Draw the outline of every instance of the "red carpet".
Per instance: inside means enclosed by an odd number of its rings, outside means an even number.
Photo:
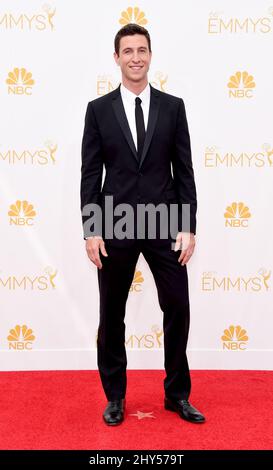
[[[192,387],[191,402],[206,415],[207,422],[200,425],[189,423],[181,419],[177,414],[164,410],[163,405],[163,371],[128,371],[127,413],[124,423],[116,427],[107,427],[102,420],[102,413],[106,403],[101,387],[97,371],[36,371],[31,372],[0,372],[1,397],[0,402],[0,449],[7,449],[122,449],[155,449],[176,450],[201,449],[273,449],[273,410],[272,403],[273,381],[273,372],[257,371],[192,371]],[[148,413],[145,418],[139,412]]]

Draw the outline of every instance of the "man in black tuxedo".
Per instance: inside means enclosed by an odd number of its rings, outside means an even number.
[[[97,343],[98,367],[102,383],[108,402],[103,414],[104,422],[109,425],[118,425],[124,420],[126,385],[125,314],[126,302],[139,254],[143,254],[153,274],[163,315],[164,347],[166,376],[164,380],[165,397],[164,401],[165,409],[176,411],[183,419],[196,423],[205,422],[204,416],[188,402],[191,383],[186,351],[188,337],[190,314],[187,269],[186,265],[194,250],[195,242],[197,201],[191,154],[190,139],[184,103],[182,99],[157,90],[148,83],[147,75],[152,57],[150,36],[146,29],[135,24],[127,24],[116,34],[114,58],[122,73],[122,83],[113,91],[88,103],[82,145],[81,210],[87,253],[90,259],[97,267],[100,296],[100,318]],[[157,218],[155,224],[155,235],[151,238],[144,223],[144,232],[139,236],[140,223],[136,216],[138,206],[148,204],[159,205],[163,203],[167,207],[169,218],[171,205],[179,205],[176,234],[175,239],[168,228],[167,236],[161,237]],[[118,222],[126,204],[133,209],[134,224],[130,236],[125,237]],[[122,204],[120,212],[114,212],[113,223],[117,229],[111,236],[107,227],[111,214],[107,210],[107,197],[115,209]],[[182,219],[183,211],[182,204],[189,208],[186,231]],[[101,218],[93,212],[91,217],[90,208],[101,208]],[[103,165],[105,168],[105,181],[102,189]],[[175,240],[175,249],[172,249],[171,239]]]

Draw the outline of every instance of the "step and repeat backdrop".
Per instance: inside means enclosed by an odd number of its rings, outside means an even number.
[[[87,0],[46,2],[35,0],[1,0],[0,7],[0,339],[0,370],[77,369],[96,369],[96,341],[99,303],[96,267],[87,258],[82,232],[80,206],[81,141],[87,102],[114,90],[120,84],[120,71],[113,58],[115,33],[130,21],[145,26],[151,35],[153,57],[149,73],[149,82],[160,90],[183,98],[188,118],[198,199],[196,250],[188,265],[191,309],[191,327],[188,347],[190,367],[194,369],[273,369],[272,341],[273,321],[273,232],[272,211],[273,189],[273,141],[272,100],[273,0],[173,0],[167,3],[151,0],[128,3],[124,0],[94,2]],[[128,298],[126,317],[126,342],[129,368],[164,368],[162,316],[152,275],[141,254]]]

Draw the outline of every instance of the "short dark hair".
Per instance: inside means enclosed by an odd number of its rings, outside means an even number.
[[[119,56],[120,41],[122,37],[130,35],[140,34],[145,36],[147,40],[148,44],[149,51],[151,52],[151,41],[149,33],[145,28],[141,26],[134,23],[130,23],[123,26],[117,33],[114,42],[115,51]]]

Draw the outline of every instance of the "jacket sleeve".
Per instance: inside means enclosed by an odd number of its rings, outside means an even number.
[[[103,163],[101,141],[99,132],[93,108],[91,102],[89,102],[86,111],[81,153],[82,157],[80,194],[81,200],[81,208],[83,228],[84,238],[85,238],[91,235],[101,235],[101,223],[99,219],[90,233],[85,223],[90,217],[90,215],[86,215],[88,204],[96,204],[101,208],[100,197],[103,168]]]
[[[196,222],[197,202],[196,189],[194,177],[194,172],[192,162],[190,137],[189,132],[185,108],[184,102],[180,98],[177,120],[173,155],[172,160],[172,165],[174,181],[176,191],[179,203],[179,231],[182,231],[182,217],[187,209],[185,205],[182,212],[181,204],[190,204],[190,232],[196,234]]]

